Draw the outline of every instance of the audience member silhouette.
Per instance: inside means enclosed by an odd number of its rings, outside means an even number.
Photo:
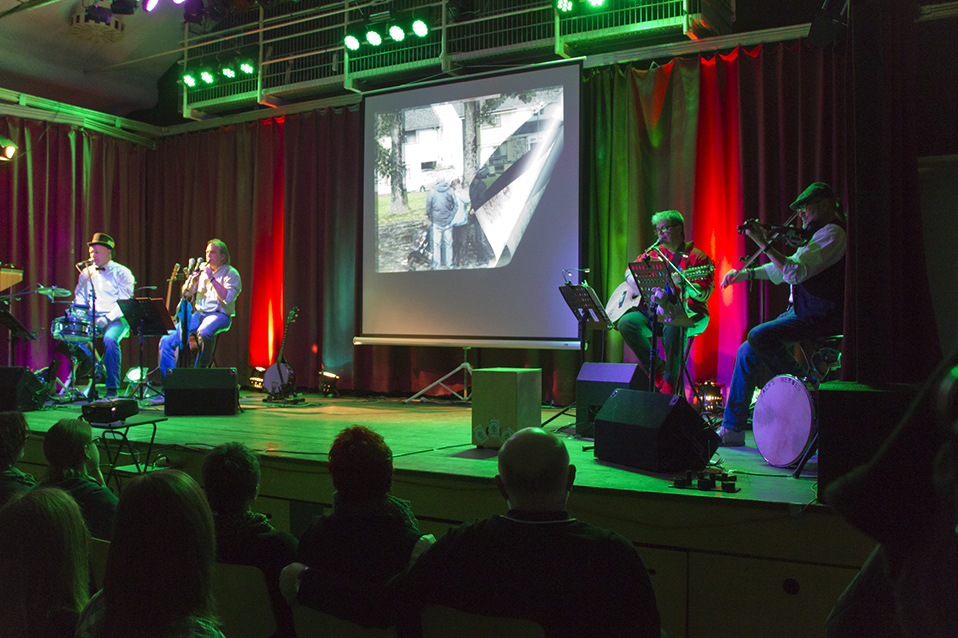
[[[212,595],[212,577],[215,560],[215,533],[212,513],[201,488],[189,475],[177,470],[160,470],[137,476],[124,486],[116,513],[115,531],[108,554],[103,589],[92,598],[81,614],[76,638],[224,638],[214,622],[214,603]]]
[[[79,613],[88,600],[90,535],[75,501],[61,489],[47,488],[32,490],[12,498],[0,511],[0,637],[72,638],[76,630]]]
[[[648,572],[632,543],[616,533],[578,521],[567,514],[566,502],[576,474],[563,441],[540,428],[527,428],[516,433],[500,449],[495,484],[509,505],[508,512],[453,529],[421,556],[400,582],[404,632],[416,635],[422,608],[428,604],[440,605],[482,615],[530,619],[540,624],[546,636],[595,637],[629,636],[659,638],[661,634],[658,608]]]
[[[297,563],[284,570],[285,591],[289,598],[298,585],[298,602],[368,627],[393,625],[395,620],[389,605],[383,604],[384,592],[389,581],[408,567],[435,539],[430,535],[423,535],[407,501],[396,498],[389,493],[393,474],[392,453],[382,436],[364,426],[353,426],[343,430],[334,440],[329,453],[329,470],[335,490],[333,512],[316,518],[300,539]]]
[[[37,485],[34,477],[21,471],[13,466],[23,457],[27,437],[28,427],[23,414],[18,411],[5,411],[0,413],[0,507],[13,496],[24,492]]]
[[[291,611],[279,590],[279,576],[282,569],[296,559],[297,540],[291,534],[275,530],[263,514],[251,511],[252,504],[258,496],[260,484],[260,466],[256,455],[240,442],[231,442],[216,447],[207,454],[203,464],[203,476],[207,499],[212,510],[215,524],[218,562],[254,566],[263,572],[271,595],[278,629],[276,636],[294,636]]]
[[[99,451],[94,440],[90,423],[76,419],[62,419],[52,426],[44,436],[44,452],[48,465],[48,473],[43,485],[61,488],[69,493],[78,504],[92,536],[96,538],[110,540],[118,498],[105,485],[99,465]]]
[[[828,487],[825,499],[853,525],[879,543],[853,581],[839,599],[825,623],[828,638],[944,638],[958,635],[958,537],[955,532],[958,521],[958,352],[954,353],[936,369],[888,440],[869,463],[855,469]]]

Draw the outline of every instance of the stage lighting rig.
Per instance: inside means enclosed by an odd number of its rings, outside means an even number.
[[[184,8],[184,22],[192,24],[201,24],[206,13],[203,0],[186,0],[183,4]]]
[[[113,15],[133,15],[138,7],[138,0],[113,0],[110,9]]]
[[[95,4],[86,7],[86,14],[89,21],[105,24],[109,24],[113,17],[112,11],[106,7],[102,7],[95,3]]]

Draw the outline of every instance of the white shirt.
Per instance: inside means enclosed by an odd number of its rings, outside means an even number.
[[[769,280],[776,284],[787,283],[793,286],[801,283],[813,277],[839,261],[845,255],[847,244],[846,231],[836,224],[830,223],[816,231],[808,243],[798,248],[794,254],[786,258],[784,268],[780,270],[774,263],[770,262],[762,266]]]
[[[130,269],[114,261],[110,261],[100,270],[92,265],[85,268],[81,271],[75,291],[75,303],[93,307],[93,290],[96,295],[95,305],[98,322],[102,325],[104,321],[108,324],[118,319],[123,315],[117,300],[133,298],[135,279]]]
[[[213,274],[213,278],[226,289],[226,297],[221,299],[206,273],[205,269],[201,272],[197,286],[194,307],[198,312],[206,313],[219,312],[226,314],[231,317],[235,315],[235,301],[241,290],[241,279],[237,270],[230,265],[224,264]]]

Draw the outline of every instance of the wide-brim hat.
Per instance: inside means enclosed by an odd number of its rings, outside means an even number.
[[[94,234],[90,242],[88,242],[88,246],[97,245],[102,245],[107,247],[114,251],[115,247],[115,243],[112,237],[104,233],[98,233],[100,232]]]
[[[819,198],[828,198],[833,200],[838,199],[830,186],[823,182],[814,182],[804,190],[794,202],[789,206],[793,210],[814,199]]]

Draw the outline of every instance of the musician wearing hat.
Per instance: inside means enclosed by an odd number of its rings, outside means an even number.
[[[120,342],[129,332],[129,326],[123,316],[118,301],[132,298],[135,280],[130,269],[114,261],[115,242],[108,234],[97,232],[88,244],[89,260],[76,265],[80,272],[78,284],[75,290],[75,304],[88,308],[91,315],[95,312],[94,321],[99,331],[102,330],[105,355],[103,359],[106,370],[106,398],[115,398],[119,386],[121,361]]]
[[[807,373],[789,351],[792,345],[803,340],[843,333],[845,258],[847,241],[844,214],[840,200],[828,184],[815,181],[789,206],[797,214],[809,239],[788,257],[773,246],[767,229],[753,225],[746,229],[746,235],[755,242],[770,261],[759,267],[728,271],[723,280],[722,287],[745,281],[768,280],[775,284],[788,283],[791,288],[789,308],[777,318],[754,327],[737,352],[720,434],[724,445],[744,446],[744,431],[747,425],[749,405],[764,365],[775,375],[789,374],[802,378]]]

